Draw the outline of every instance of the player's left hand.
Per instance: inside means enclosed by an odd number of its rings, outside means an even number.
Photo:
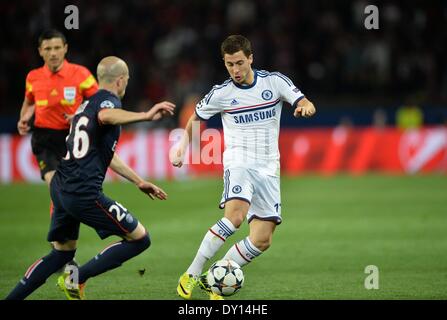
[[[307,100],[304,104],[300,105],[298,105],[296,109],[294,111],[294,117],[298,118],[299,117],[303,117],[307,118],[313,116],[316,112],[316,110],[312,102],[311,102]]]
[[[184,160],[185,152],[179,147],[174,147],[170,150],[169,155],[169,159],[172,165],[179,168],[182,167]]]
[[[152,199],[157,198],[161,200],[166,200],[167,198],[167,193],[163,190],[157,186],[151,183],[146,181],[143,181],[137,184],[137,185],[140,190],[145,193]]]

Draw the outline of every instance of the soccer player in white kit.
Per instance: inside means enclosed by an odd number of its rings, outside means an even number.
[[[290,79],[278,72],[252,69],[253,56],[250,41],[241,35],[231,35],[221,44],[221,53],[230,78],[222,84],[215,86],[197,105],[194,113],[190,118],[186,126],[184,135],[179,146],[172,150],[170,154],[171,163],[178,168],[182,166],[192,132],[193,121],[205,121],[217,113],[221,113],[225,143],[225,150],[223,154],[224,177],[224,188],[220,207],[224,209],[224,217],[211,226],[202,241],[194,260],[184,274],[180,277],[177,292],[183,299],[191,299],[193,290],[197,285],[206,290],[205,276],[201,275],[205,263],[214,256],[228,238],[237,231],[246,217],[249,224],[249,236],[232,246],[225,255],[223,259],[231,259],[243,267],[270,247],[273,233],[277,225],[281,223],[280,170],[278,141],[281,111],[284,100],[293,106],[295,117],[311,117],[317,112],[314,106],[293,83]],[[208,290],[211,299],[223,299]]]

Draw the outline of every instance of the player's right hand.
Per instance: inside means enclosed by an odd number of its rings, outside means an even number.
[[[20,135],[26,135],[31,129],[29,122],[32,117],[34,113],[34,109],[35,109],[34,105],[29,105],[27,104],[29,104],[25,98],[24,106],[28,105],[28,106],[24,109],[24,113],[21,112],[20,118],[17,124],[17,128]],[[22,109],[23,111],[23,106]]]
[[[137,185],[140,190],[144,193],[148,195],[153,201],[155,197],[161,200],[166,200],[167,198],[167,193],[162,189],[154,184],[151,183],[147,181],[142,181],[137,184]]]
[[[307,118],[313,116],[316,112],[316,110],[312,102],[311,102],[306,99],[304,99],[300,101],[303,101],[304,103],[300,105],[298,105],[294,111],[294,117],[298,118],[299,117],[303,117]]]
[[[177,147],[177,148],[175,147],[171,149],[169,153],[169,159],[172,165],[179,168],[182,167],[184,159],[184,153],[181,148]]]
[[[30,131],[30,127],[28,123],[29,120],[21,119],[18,121],[17,128],[20,135],[25,135]]]
[[[161,119],[162,117],[170,115],[173,116],[174,114],[175,105],[172,103],[167,101],[163,101],[154,105],[150,110],[146,112],[147,120],[151,120],[153,121]]]

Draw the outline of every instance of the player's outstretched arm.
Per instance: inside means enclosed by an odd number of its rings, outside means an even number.
[[[30,127],[28,123],[34,113],[34,108],[35,110],[34,104],[30,102],[27,98],[25,98],[20,112],[20,118],[17,124],[17,128],[20,135],[25,135],[29,132],[30,128]]]
[[[173,116],[174,114],[175,105],[173,103],[166,101],[164,101],[156,104],[146,112],[145,113],[149,121],[153,121],[158,120],[166,116]]]
[[[115,153],[113,157],[109,166],[113,171],[123,177],[137,185],[140,190],[145,193],[152,199],[155,197],[161,200],[167,200],[167,195],[165,191],[153,184],[149,182],[144,180],[133,170],[122,161],[116,153]]]
[[[311,102],[306,98],[302,98],[298,103],[294,111],[294,116],[298,118],[299,116],[307,118],[312,116],[316,113],[316,109],[312,102]]]
[[[179,168],[183,165],[185,153],[188,146],[190,142],[190,137],[192,137],[192,125],[194,121],[200,121],[200,120],[194,112],[191,117],[190,117],[186,126],[185,129],[184,133],[178,145],[174,147],[170,150],[169,157],[170,161],[172,165]]]
[[[151,121],[158,120],[165,116],[172,116],[174,113],[175,105],[170,102],[165,101],[160,103],[155,104],[151,109],[146,112],[134,112],[128,111],[121,109],[102,109],[98,114],[98,118],[101,123],[107,125],[118,125],[131,123],[135,122],[146,121]]]

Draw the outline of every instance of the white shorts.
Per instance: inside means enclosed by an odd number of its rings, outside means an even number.
[[[250,205],[247,218],[249,224],[253,218],[272,221],[279,225],[282,222],[281,213],[280,179],[280,177],[265,175],[255,170],[244,168],[232,168],[224,170],[224,189],[221,201],[219,207],[223,209],[226,202],[232,199],[238,199],[248,202]]]

